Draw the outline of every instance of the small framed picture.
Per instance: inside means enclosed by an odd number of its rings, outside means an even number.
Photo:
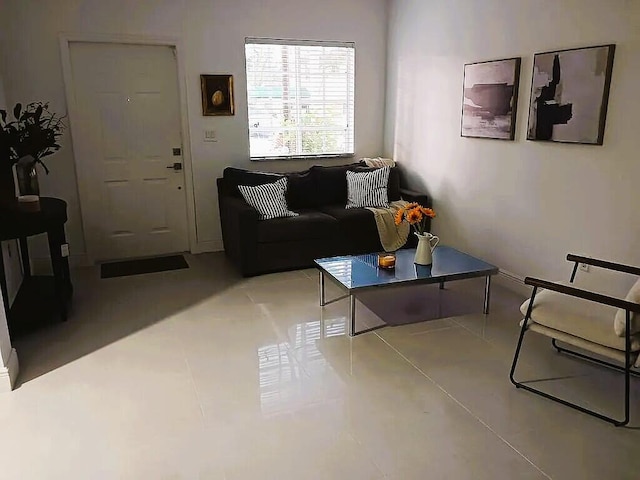
[[[527,136],[528,140],[583,144],[602,145],[603,141],[615,49],[614,43],[600,46],[555,51],[535,54],[534,59],[531,95]]]
[[[468,64],[464,65],[464,78],[461,132],[461,136],[483,138],[510,140],[514,140],[521,58],[517,57],[506,59]]]
[[[201,74],[202,107],[204,116],[227,116],[234,115],[233,82],[233,75],[215,75]]]

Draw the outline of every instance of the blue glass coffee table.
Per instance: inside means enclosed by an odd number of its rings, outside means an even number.
[[[349,336],[355,336],[379,328],[384,325],[355,332],[356,294],[365,290],[389,288],[420,284],[439,284],[443,289],[445,282],[485,276],[485,288],[483,314],[488,314],[489,310],[491,277],[500,271],[497,267],[472,256],[447,246],[439,246],[433,251],[433,265],[425,266],[413,264],[415,249],[403,249],[396,252],[396,267],[389,270],[377,267],[377,254],[351,255],[318,259],[314,261],[319,271],[319,287],[320,305],[324,306],[347,297],[350,299],[349,314]],[[346,291],[346,295],[327,301],[325,297],[325,276],[328,276]]]

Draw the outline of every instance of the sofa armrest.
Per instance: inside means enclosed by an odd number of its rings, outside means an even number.
[[[252,275],[251,270],[256,265],[257,245],[257,227],[259,219],[258,212],[241,198],[227,195],[219,195],[219,201],[220,219],[225,253],[238,267],[244,276]]]
[[[431,207],[431,202],[429,198],[426,194],[412,190],[404,188],[400,188],[401,199],[407,201],[411,203],[415,202],[425,207]]]

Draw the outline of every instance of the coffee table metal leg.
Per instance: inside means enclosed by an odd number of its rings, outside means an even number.
[[[324,275],[322,270],[320,270],[319,273],[319,292],[320,306],[325,306],[325,290]]]
[[[349,330],[349,336],[353,337],[355,334],[355,316],[356,310],[355,297],[352,293],[349,296],[350,303],[349,310],[349,323],[350,321]]]
[[[488,275],[485,280],[485,287],[484,304],[483,313],[488,315],[489,311],[490,293],[491,277],[492,276]]]
[[[439,287],[440,290],[444,289],[445,283],[446,282],[440,282]]]

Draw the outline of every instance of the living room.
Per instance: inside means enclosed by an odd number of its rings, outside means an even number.
[[[250,478],[260,476],[287,478],[603,478],[635,478],[634,430],[614,427],[513,388],[508,379],[508,364],[517,340],[520,304],[530,291],[522,282],[526,276],[566,281],[573,266],[565,261],[567,252],[639,266],[640,254],[633,246],[640,236],[632,181],[640,172],[635,158],[639,142],[632,116],[640,107],[634,77],[640,70],[640,4],[633,0],[485,0],[358,0],[326,2],[270,0],[95,1],[61,0],[46,2],[12,0],[0,3],[0,91],[3,108],[19,102],[44,101],[61,114],[69,112],[63,41],[126,42],[175,41],[182,112],[184,163],[190,178],[189,249],[196,263],[184,277],[127,278],[120,284],[94,278],[87,252],[72,125],[61,138],[62,147],[48,162],[51,173],[40,177],[42,194],[67,201],[67,232],[74,285],[74,315],[59,333],[50,329],[14,344],[20,361],[19,387],[1,400],[3,419],[10,428],[1,448],[5,478]],[[396,160],[408,187],[429,194],[437,215],[431,226],[442,242],[500,267],[493,312],[486,318],[478,313],[402,327],[391,327],[349,340],[339,328],[346,307],[340,303],[322,310],[322,317],[341,334],[322,341],[310,334],[321,322],[314,270],[293,271],[241,280],[223,260],[216,180],[227,166],[268,171],[300,171],[319,160],[252,162],[249,157],[245,48],[246,37],[355,42],[355,158],[382,156]],[[616,47],[603,146],[526,141],[534,53],[615,43]],[[464,64],[514,57],[522,57],[514,142],[460,137]],[[234,79],[235,113],[231,116],[202,116],[200,74],[232,74]],[[558,376],[579,372],[589,379],[589,366],[556,359],[549,344],[540,342],[530,362]],[[581,277],[595,288],[628,289],[628,278],[604,275],[594,267]],[[599,401],[618,407],[617,380],[597,379]],[[31,246],[33,267],[48,263],[46,241],[37,237]],[[452,287],[452,303],[462,298],[475,305],[475,283]],[[279,372],[290,378],[279,389],[264,387]],[[14,256],[5,261],[8,277],[21,277]],[[444,365],[444,358],[457,348],[465,361]],[[418,413],[422,407],[441,418],[427,422]],[[0,346],[5,363],[11,350],[5,338]],[[324,166],[346,163],[345,158],[322,160]],[[576,387],[581,394],[594,393],[587,382]],[[500,351],[501,357],[483,353],[487,345]],[[470,367],[475,360],[487,370],[484,374]],[[214,131],[216,141],[204,141],[205,131]],[[358,405],[362,391],[373,403]],[[481,394],[467,398],[469,384]],[[395,435],[401,447],[392,446],[388,434]],[[219,320],[219,325],[202,324],[208,317]],[[390,380],[400,393],[386,392]],[[443,367],[431,372],[422,362]],[[76,318],[92,319],[85,327]],[[276,357],[279,368],[266,365]]]

